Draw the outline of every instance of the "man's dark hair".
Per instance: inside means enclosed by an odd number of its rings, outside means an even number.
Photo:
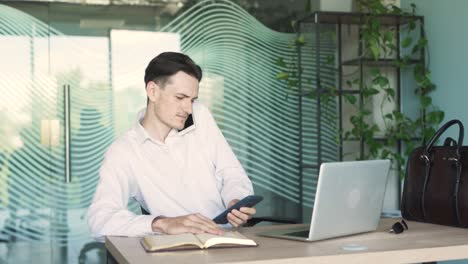
[[[146,85],[151,81],[155,82],[163,88],[169,77],[175,74],[180,71],[182,71],[189,75],[190,75],[201,81],[202,77],[202,71],[200,67],[188,56],[184,54],[175,52],[164,52],[153,58],[146,68],[144,80]]]

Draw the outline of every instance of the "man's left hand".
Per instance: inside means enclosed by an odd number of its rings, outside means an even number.
[[[238,227],[247,222],[256,213],[256,209],[252,207],[242,207],[238,210],[234,208],[229,214],[228,212],[227,218],[230,224],[235,227]],[[239,200],[237,199],[233,199],[228,205],[228,207],[230,207],[237,203]]]

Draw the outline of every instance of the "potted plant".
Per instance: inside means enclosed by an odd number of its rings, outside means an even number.
[[[368,67],[363,76],[348,78],[344,85],[351,87],[359,87],[360,92],[359,96],[349,93],[340,94],[335,87],[323,87],[319,94],[323,102],[328,103],[336,96],[343,96],[344,101],[357,109],[349,117],[350,127],[339,132],[344,140],[355,138],[361,139],[368,150],[366,154],[359,153],[357,159],[364,159],[387,158],[392,160],[393,168],[397,170],[401,178],[404,176],[405,158],[414,147],[427,141],[433,134],[444,117],[444,113],[433,104],[430,93],[437,88],[431,80],[427,62],[424,58],[427,50],[427,39],[423,32],[417,32],[419,28],[424,28],[424,25],[417,25],[423,21],[414,18],[416,6],[412,4],[412,10],[405,11],[391,4],[386,4],[379,0],[358,0],[357,5],[364,18],[360,23],[360,39],[361,51],[358,59],[362,59],[378,61],[384,60],[393,66],[405,71],[410,71],[415,82],[414,93],[418,99],[418,115],[414,118],[401,111],[398,105],[396,94],[390,74],[378,67]],[[277,74],[277,79],[286,83],[292,94],[299,96],[308,96],[315,97],[319,93],[298,94],[296,58],[292,58],[291,63],[285,63],[285,59],[279,58],[275,63],[284,69]],[[400,18],[406,21],[398,31],[394,28],[381,26],[379,16],[389,15]],[[304,36],[299,34],[292,46],[297,50],[306,44]],[[331,57],[326,60],[331,65],[335,66],[335,58]],[[405,51],[403,56],[396,56],[398,49]],[[400,46],[396,45],[398,37],[401,37]],[[332,113],[328,118],[337,118]],[[358,99],[363,99],[360,104]],[[398,145],[403,148],[394,147]]]

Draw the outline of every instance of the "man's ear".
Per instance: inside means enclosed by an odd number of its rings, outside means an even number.
[[[156,101],[159,96],[159,91],[160,89],[156,82],[150,81],[146,86],[146,94],[149,100],[153,102]]]

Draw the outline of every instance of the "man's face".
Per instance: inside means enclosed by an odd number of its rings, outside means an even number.
[[[147,85],[156,85],[155,89],[152,88],[153,96],[148,95],[151,101],[154,102],[154,114],[156,118],[162,125],[166,126],[169,130],[173,128],[180,130],[184,128],[185,121],[192,112],[192,107],[193,103],[198,97],[198,92],[199,84],[196,78],[181,71],[169,77],[163,88],[160,87],[152,81]]]

